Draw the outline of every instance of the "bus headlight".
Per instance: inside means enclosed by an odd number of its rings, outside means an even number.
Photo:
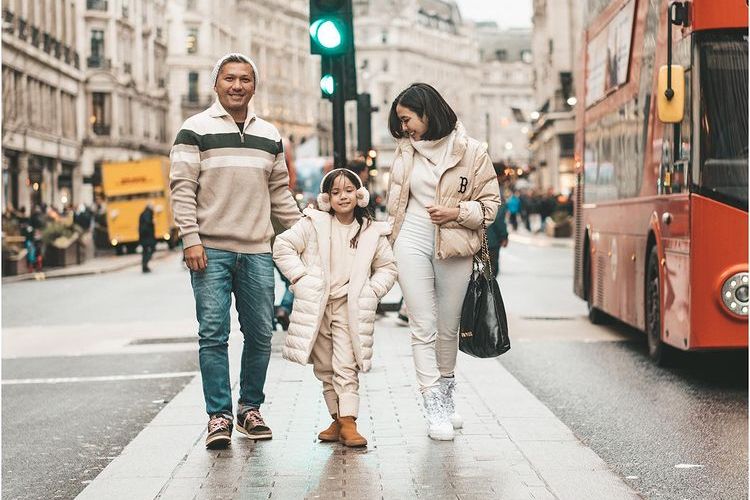
[[[170,240],[170,235],[169,233],[165,233],[163,236],[164,240]]]
[[[733,313],[742,316],[748,316],[748,300],[750,297],[749,283],[750,279],[747,272],[741,272],[733,275],[725,280],[722,286],[721,293],[722,301],[725,307]]]

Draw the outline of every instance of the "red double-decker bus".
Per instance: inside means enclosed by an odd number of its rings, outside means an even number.
[[[746,348],[748,341],[748,6],[745,0],[696,0],[672,3],[662,0],[583,0],[588,3],[582,71],[578,79],[578,103],[576,145],[577,189],[575,195],[575,293],[587,301],[590,321],[597,323],[611,316],[646,332],[650,355],[657,362],[664,365],[675,351]]]

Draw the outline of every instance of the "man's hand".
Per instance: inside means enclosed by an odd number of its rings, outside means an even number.
[[[193,271],[203,271],[206,269],[208,260],[203,245],[196,245],[186,248],[184,251],[184,260],[188,268]]]
[[[509,241],[508,239],[504,239],[501,243],[501,247],[505,248],[506,247],[508,246]]]
[[[459,207],[451,208],[440,206],[427,206],[426,208],[433,224],[440,225],[457,220],[460,211]]]

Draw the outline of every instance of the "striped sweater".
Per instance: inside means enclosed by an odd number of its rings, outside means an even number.
[[[289,178],[280,135],[273,125],[257,117],[249,111],[242,134],[233,119],[217,100],[210,108],[187,119],[178,133],[170,154],[171,163],[170,180],[172,210],[185,248],[201,244],[207,247],[241,253],[270,253],[270,240],[274,233],[271,221],[271,214],[286,228],[290,227],[302,216],[289,189]]]

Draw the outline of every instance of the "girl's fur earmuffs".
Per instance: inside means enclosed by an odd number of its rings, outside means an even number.
[[[343,171],[352,172],[343,168],[338,168],[332,170],[325,175],[323,177],[320,184],[321,193],[317,197],[318,209],[325,212],[329,212],[331,209],[329,193],[323,192],[324,184],[327,178],[333,174]],[[357,205],[362,208],[368,207],[370,196],[369,191],[364,186],[358,175],[354,174],[352,177],[356,179],[357,187],[356,195],[357,201]]]

